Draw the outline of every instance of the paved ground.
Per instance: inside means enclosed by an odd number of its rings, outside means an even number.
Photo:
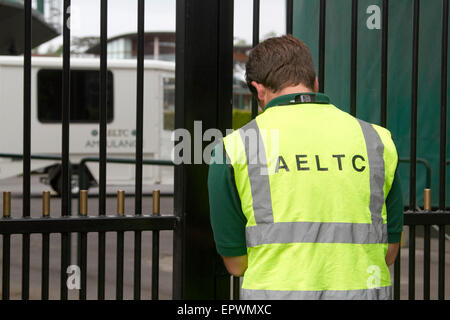
[[[172,248],[173,240],[171,231],[162,231],[160,241],[160,289],[159,293],[161,299],[172,299]],[[41,255],[41,235],[31,235],[30,299],[40,299]],[[21,235],[13,235],[11,241],[11,299],[20,299],[21,281]],[[142,299],[150,299],[151,291],[151,258],[152,236],[151,232],[145,232],[142,238]],[[97,234],[88,234],[88,264],[87,295],[88,299],[97,299]],[[106,299],[115,299],[115,264],[116,237],[115,233],[107,233],[106,252]],[[50,286],[50,299],[59,299],[60,255],[60,235],[51,235]],[[126,232],[125,237],[124,290],[124,299],[133,299],[133,267],[134,237],[132,232]],[[15,178],[0,181],[0,192],[8,190],[13,192],[12,207],[12,216],[21,217],[21,178]],[[423,238],[417,236],[416,245],[416,298],[420,300],[423,296]],[[40,217],[42,208],[41,197],[42,191],[49,188],[39,183],[39,176],[32,176],[32,197],[31,201],[32,217]],[[432,239],[431,250],[431,299],[437,299],[437,282],[438,248],[436,239]],[[408,296],[408,248],[404,247],[401,251],[401,298],[405,300]],[[116,209],[116,201],[115,194],[118,189],[125,189],[128,195],[132,194],[133,186],[109,186],[108,191],[107,206],[108,214],[114,214]],[[168,194],[173,190],[168,186],[144,186],[143,207],[147,209],[149,214],[152,207],[151,192],[155,187]],[[450,300],[450,241],[446,241],[446,298]],[[161,214],[170,216],[173,212],[173,198],[169,196],[161,197]],[[91,189],[88,205],[90,215],[96,215],[98,199],[95,195],[97,190]],[[51,203],[52,216],[60,216],[60,199],[52,196]],[[134,209],[134,200],[133,196],[127,196],[125,203],[126,213],[132,214]],[[69,299],[78,299],[78,290],[69,290]],[[73,245],[72,260],[75,264],[75,248]],[[73,199],[73,209],[76,210],[77,202]],[[76,238],[73,234],[73,244],[77,243]],[[2,256],[0,247],[0,261]],[[432,231],[433,236],[438,234]],[[390,272],[393,276],[393,267]]]

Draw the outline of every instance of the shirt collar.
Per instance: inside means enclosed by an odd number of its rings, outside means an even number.
[[[273,99],[266,105],[264,110],[275,106],[292,105],[302,104],[306,103],[325,104],[330,104],[330,98],[324,94],[320,93],[294,93],[280,96]]]

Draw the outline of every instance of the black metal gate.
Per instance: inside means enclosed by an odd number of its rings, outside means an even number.
[[[31,178],[30,165],[31,157],[31,80],[32,0],[24,0],[24,38],[25,44],[23,70],[23,169],[22,218],[11,216],[11,192],[3,191],[3,215],[0,219],[0,234],[2,234],[2,300],[10,300],[11,268],[11,236],[21,235],[22,241],[21,299],[26,300],[30,299],[30,235],[35,234],[41,235],[41,299],[45,300],[49,299],[50,257],[50,235],[60,234],[60,299],[64,300],[68,299],[68,275],[71,265],[71,233],[78,234],[78,252],[76,265],[79,269],[79,299],[83,300],[87,298],[87,254],[88,234],[96,233],[98,240],[97,300],[105,299],[105,266],[106,232],[116,233],[116,299],[123,299],[124,259],[124,233],[129,231],[134,233],[133,299],[141,299],[142,265],[142,232],[152,231],[152,286],[151,299],[159,299],[159,230],[175,230],[180,222],[178,217],[159,214],[159,192],[153,192],[154,212],[146,215],[142,203],[143,154],[144,52],[144,0],[138,0],[138,25],[136,127],[136,158],[118,161],[135,163],[135,203],[134,216],[124,215],[123,203],[124,193],[119,191],[119,205],[116,212],[108,212],[106,206],[106,163],[111,161],[106,155],[107,139],[107,20],[108,0],[101,0],[100,22],[101,26],[100,91],[100,108],[99,179],[98,216],[87,216],[87,191],[81,190],[79,196],[80,209],[78,214],[72,216],[71,207],[72,198],[71,183],[71,165],[69,161],[70,89],[70,0],[63,0],[63,67],[62,90],[62,179],[61,212],[59,217],[51,217],[49,208],[50,196],[48,192],[44,193],[42,218],[32,218],[30,202]]]
[[[193,134],[192,121],[197,120],[207,121],[207,127],[223,129],[231,127],[231,110],[230,99],[232,82],[230,77],[233,1],[177,1],[177,128],[187,128]],[[410,124],[410,157],[401,161],[410,163],[409,205],[405,207],[404,218],[405,229],[408,233],[408,249],[401,250],[408,253],[407,296],[402,294],[405,290],[401,281],[401,253],[397,258],[393,270],[393,290],[395,299],[416,299],[416,253],[423,254],[423,299],[432,298],[431,290],[435,288],[437,299],[445,299],[446,255],[447,228],[450,224],[450,211],[446,203],[446,182],[447,126],[448,54],[448,0],[442,0],[442,9],[441,74],[436,75],[441,81],[440,124],[439,193],[439,206],[432,208],[426,204],[420,209],[416,200],[417,163],[425,164],[428,173],[427,163],[417,157],[417,132],[419,41],[419,18],[420,0],[410,0],[413,4],[413,39],[411,54],[412,90]],[[176,177],[176,187],[180,198],[176,199],[176,209],[183,217],[183,223],[192,235],[183,239],[195,245],[185,244],[184,260],[194,256],[201,260],[202,252],[196,249],[200,247],[206,248],[214,245],[210,234],[201,240],[209,239],[201,246],[198,230],[209,231],[208,208],[201,204],[207,197],[205,184],[198,181],[206,181],[206,168],[201,166],[185,166],[177,168]],[[380,125],[386,127],[388,120],[388,70],[389,0],[381,0],[382,13],[381,20],[381,66],[380,89],[381,102],[379,107]],[[357,115],[358,18],[361,0],[349,0],[351,4],[350,78],[350,114]],[[326,78],[325,61],[327,0],[315,0],[319,5],[318,31],[317,38],[319,51],[318,62],[319,91],[324,92]],[[202,287],[202,292],[210,291],[209,297],[226,297],[229,291],[227,278],[219,261],[215,263],[213,257],[207,254],[206,265],[217,266],[216,271],[211,270],[201,273],[208,278],[206,287]],[[253,47],[259,42],[261,0],[253,0]],[[279,3],[286,6],[286,33],[293,34],[294,0],[286,0]],[[431,277],[431,261],[436,259],[430,255],[435,243],[438,249],[436,276]],[[233,298],[239,298],[239,278],[234,278],[232,282]],[[257,115],[257,102],[252,100],[252,118]],[[423,233],[423,249],[415,244]],[[431,190],[424,190],[426,199]],[[199,275],[193,277],[199,281],[203,278]],[[213,255],[214,250],[210,248],[208,252]],[[201,266],[194,261],[192,266]],[[187,194],[183,192],[187,188]]]
[[[2,278],[2,299],[10,299],[10,235],[19,234],[22,238],[22,282],[21,299],[30,299],[30,235],[36,233],[42,235],[42,299],[48,298],[48,256],[49,234],[61,234],[60,299],[67,299],[66,271],[70,264],[70,233],[79,233],[81,281],[80,299],[86,299],[86,253],[88,233],[98,233],[98,262],[97,299],[105,299],[105,232],[117,232],[117,299],[122,298],[121,284],[123,277],[123,232],[134,231],[134,299],[141,299],[141,271],[142,231],[154,232],[153,271],[153,298],[158,298],[157,289],[158,243],[159,230],[174,230],[173,271],[173,299],[214,298],[228,299],[230,295],[230,278],[216,252],[210,227],[206,184],[207,166],[182,164],[175,168],[175,211],[173,216],[145,215],[142,203],[143,123],[144,0],[138,0],[138,44],[137,65],[135,211],[133,216],[107,215],[106,201],[107,91],[107,0],[101,0],[100,114],[99,201],[98,217],[72,216],[70,208],[71,203],[69,149],[70,102],[69,98],[70,66],[70,30],[67,24],[70,14],[71,0],[64,0],[62,108],[62,162],[63,186],[60,217],[50,217],[30,218],[31,102],[31,0],[25,0],[25,40],[23,86],[23,187],[22,218],[10,218],[8,194],[4,194],[4,214],[0,221],[0,233],[3,237]],[[223,131],[231,126],[232,107],[233,19],[233,0],[177,0],[176,79],[176,128],[185,128],[194,135],[194,120],[202,121],[203,129],[218,128]],[[442,0],[442,53],[439,188],[439,207],[418,210],[415,197],[417,150],[417,111],[419,0],[414,0],[414,5],[412,88],[410,168],[410,202],[405,214],[405,224],[409,228],[408,299],[416,298],[416,246],[417,226],[424,226],[423,246],[424,262],[423,284],[424,299],[430,298],[432,284],[430,274],[430,245],[435,225],[438,230],[438,299],[445,299],[445,248],[446,242],[445,226],[450,225],[450,212],[445,204],[446,184],[448,25],[448,0]],[[387,126],[388,13],[389,0],[382,0],[382,53],[380,125]],[[357,57],[357,32],[358,0],[352,0],[351,71],[351,114],[356,115]],[[322,92],[325,78],[325,34],[326,0],[318,0],[320,4],[319,32],[317,38],[319,45],[318,74]],[[260,0],[253,0],[253,46],[259,42]],[[394,266],[394,298],[401,298],[400,256]],[[286,33],[292,33],[294,0],[286,0]],[[239,279],[233,279],[234,299],[238,296]],[[252,109],[253,116],[257,115],[257,106],[254,101]]]

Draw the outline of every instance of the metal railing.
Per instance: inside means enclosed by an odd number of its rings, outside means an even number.
[[[152,299],[158,299],[159,269],[159,230],[174,230],[178,219],[173,216],[160,217],[159,190],[153,192],[153,216],[138,215],[125,217],[123,208],[125,192],[121,190],[117,193],[118,201],[117,216],[88,216],[87,203],[86,162],[99,162],[99,157],[87,157],[82,159],[78,165],[79,172],[78,179],[79,192],[78,203],[78,216],[65,216],[57,218],[50,217],[50,192],[43,192],[43,209],[42,218],[11,218],[11,195],[8,191],[3,193],[3,219],[0,219],[0,232],[3,236],[2,279],[2,300],[8,300],[10,296],[10,249],[11,245],[10,238],[13,234],[29,235],[35,233],[42,234],[42,260],[41,299],[46,301],[49,297],[49,237],[51,233],[69,234],[73,232],[78,233],[77,264],[80,268],[81,282],[79,296],[80,300],[85,300],[87,295],[86,285],[87,233],[91,232],[109,232],[113,231],[117,233],[117,256],[116,299],[123,299],[123,270],[124,248],[124,231],[140,232],[145,231],[153,231],[152,252]],[[141,266],[140,238],[139,233],[136,237],[135,260],[135,272],[138,276],[135,280],[135,297],[140,295],[140,273],[137,269]],[[145,159],[142,165],[174,166],[173,161],[165,160]],[[127,164],[136,164],[135,159],[117,158],[107,158],[106,163]],[[61,161],[61,157],[53,155],[31,155],[29,159],[40,160],[52,160]],[[105,270],[103,260],[99,260],[99,287],[104,287]],[[25,158],[20,154],[0,154],[0,158],[21,159]],[[100,259],[104,256],[105,247],[99,247]],[[62,259],[70,255],[70,248],[68,252],[61,252]],[[62,282],[61,295],[65,290],[65,282]],[[71,249],[71,241],[70,236],[68,240]]]
[[[124,216],[124,192],[119,190],[117,213],[113,215],[88,216],[87,190],[80,190],[81,207],[79,216],[68,216],[50,217],[50,195],[48,191],[43,193],[43,209],[41,218],[11,218],[11,195],[8,191],[3,193],[3,215],[0,219],[0,233],[3,237],[2,276],[2,300],[10,300],[10,281],[11,235],[18,234],[30,236],[32,234],[42,234],[41,300],[49,299],[49,269],[50,261],[49,248],[50,244],[49,235],[55,233],[68,236],[72,233],[78,233],[80,244],[78,258],[78,266],[80,270],[80,281],[79,300],[85,300],[87,295],[87,233],[115,232],[117,236],[116,265],[116,299],[121,300],[123,296],[124,232],[131,231],[139,234],[144,231],[153,231],[152,254],[152,299],[158,299],[159,259],[159,230],[175,230],[179,219],[173,216],[160,216],[159,190],[153,191],[153,210],[152,215],[144,215]],[[99,257],[98,289],[104,287],[105,272],[104,267],[105,261],[104,256],[106,248],[98,247]],[[61,297],[68,292],[65,279],[67,267],[61,270],[61,278],[60,287]],[[141,252],[137,250],[134,257],[135,275],[137,271],[137,266],[141,266]],[[141,278],[139,273],[139,277],[135,279],[135,297],[140,295],[140,286]],[[64,246],[61,246],[61,260],[68,259]]]
[[[423,300],[429,300],[431,291],[431,245],[431,227],[435,225],[438,230],[438,268],[437,291],[437,298],[441,300],[445,300],[445,281],[446,273],[445,269],[446,227],[450,226],[450,211],[442,211],[432,212],[428,207],[427,210],[419,212],[406,211],[404,215],[404,225],[408,227],[409,236],[408,243],[408,299],[412,300],[416,299],[416,257],[417,249],[416,245],[417,239],[417,235],[416,231],[418,227],[423,227]],[[397,300],[401,298],[401,249],[394,265],[393,297]]]
[[[86,164],[89,162],[99,162],[101,158],[97,157],[86,157],[81,159],[78,165],[79,173],[78,178],[78,182],[79,190],[88,189],[87,181],[86,176]],[[168,166],[172,166],[176,165],[170,160],[150,159],[142,159],[142,165],[147,165]],[[105,163],[124,164],[136,164],[136,160],[129,158],[107,158]]]
[[[427,188],[431,188],[432,172],[431,166],[427,160],[421,158],[417,158],[416,161],[416,163],[420,163],[421,164],[425,167],[426,173],[426,180],[425,187]],[[398,161],[400,163],[409,163],[411,162],[410,159],[404,158],[399,158]]]
[[[154,231],[155,246],[159,242],[157,238],[158,230],[176,230],[179,219],[173,216],[147,216],[143,214],[142,202],[143,152],[144,90],[144,0],[138,0],[137,15],[138,42],[137,51],[136,122],[135,197],[134,216],[107,216],[106,206],[107,122],[107,36],[108,0],[100,0],[100,53],[99,134],[99,185],[98,216],[71,216],[71,192],[70,133],[70,45],[71,33],[70,28],[71,0],[62,0],[63,6],[63,53],[61,109],[62,121],[61,157],[31,156],[31,117],[32,63],[31,59],[32,39],[32,0],[24,0],[24,8],[23,113],[23,173],[22,218],[12,218],[10,214],[9,195],[5,194],[5,205],[4,216],[0,220],[0,232],[3,236],[3,247],[2,294],[4,299],[9,299],[10,269],[9,270],[10,238],[12,234],[22,234],[21,299],[28,300],[30,296],[30,235],[34,233],[42,234],[43,248],[42,299],[48,298],[48,234],[57,233],[61,235],[60,285],[60,300],[68,300],[68,289],[65,284],[68,276],[66,271],[70,263],[70,233],[80,233],[81,241],[80,256],[82,284],[86,282],[86,233],[94,233],[98,234],[98,263],[97,298],[102,301],[105,297],[105,233],[110,230],[119,234],[128,231],[134,232],[134,299],[141,299],[141,239],[142,231]],[[51,217],[47,214],[39,218],[31,218],[31,159],[57,160],[62,162],[61,171],[62,179],[61,210],[59,218]],[[86,299],[86,286],[80,290],[80,299]],[[122,246],[119,240],[118,247],[119,258]],[[157,291],[151,295],[157,299]],[[117,298],[121,297],[119,286]],[[154,257],[154,266],[158,265]]]

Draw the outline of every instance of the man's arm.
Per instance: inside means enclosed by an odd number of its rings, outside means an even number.
[[[213,152],[213,159],[217,160],[216,155],[223,155],[223,161],[211,161],[209,169],[208,184],[210,211],[210,220],[218,253],[222,256],[225,266],[230,274],[237,276],[241,276],[247,268],[247,252],[245,234],[246,218],[242,211],[240,200],[234,185],[234,175],[232,166],[226,164],[225,151],[220,152],[216,149],[224,146],[218,145]]]
[[[400,245],[400,243],[389,243],[388,246],[388,250],[386,254],[386,258],[385,259],[387,266],[391,266],[395,261],[399,251]]]
[[[234,257],[222,257],[226,268],[231,275],[238,277],[243,276],[247,268],[248,264],[247,254],[242,256]]]
[[[396,170],[393,183],[390,191],[386,199],[387,215],[388,241],[388,248],[385,259],[387,265],[390,266],[394,263],[398,254],[400,247],[400,243],[401,235],[403,227],[403,196],[401,188],[400,181],[398,174],[398,170]]]

